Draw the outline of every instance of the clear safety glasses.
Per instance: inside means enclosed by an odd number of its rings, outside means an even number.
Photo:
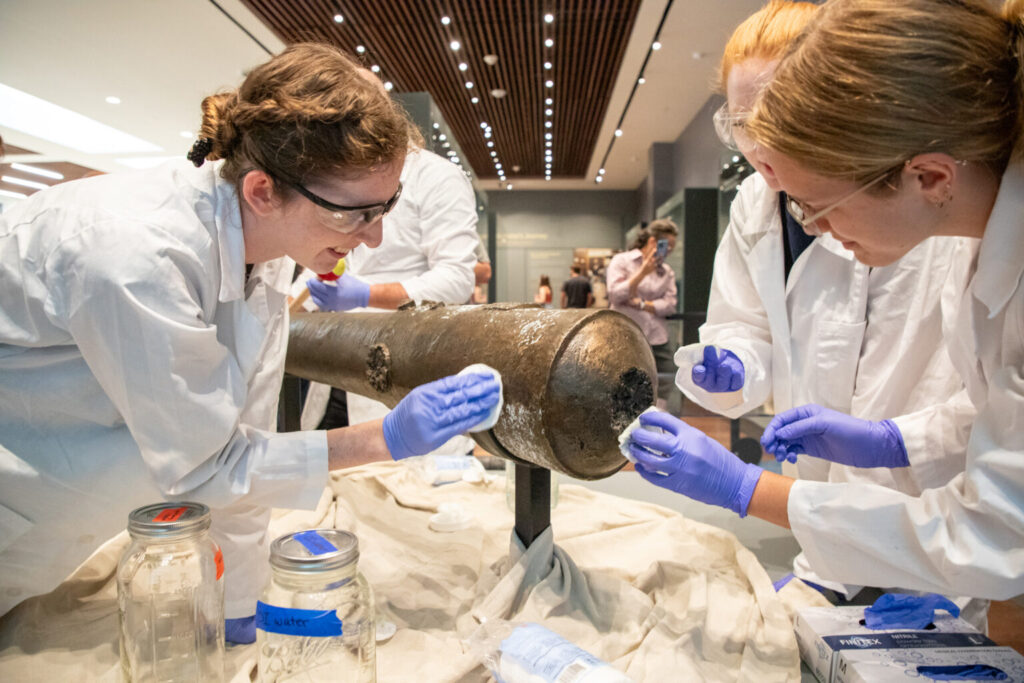
[[[822,235],[822,231],[817,227],[817,222],[839,206],[872,187],[890,176],[895,169],[890,169],[847,194],[820,211],[812,212],[799,200],[787,195],[786,208],[788,212],[808,235],[818,236]]]
[[[385,202],[358,206],[344,206],[333,203],[313,193],[299,183],[289,183],[292,187],[307,199],[323,209],[319,214],[321,218],[321,223],[331,229],[341,233],[353,233],[385,217],[396,205],[401,195],[403,189],[400,182],[395,194]]]
[[[734,151],[751,151],[755,145],[744,128],[750,116],[750,111],[730,113],[727,101],[713,115],[714,126],[719,139],[725,146]]]

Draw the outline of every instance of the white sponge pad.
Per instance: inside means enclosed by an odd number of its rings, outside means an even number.
[[[642,428],[652,431],[663,431],[655,427],[642,427],[639,416],[625,428],[618,438],[620,453],[631,462],[635,464],[636,460],[633,456],[628,446],[628,442],[631,434],[637,429]],[[657,411],[659,410],[655,406],[651,406],[640,415]]]
[[[495,426],[504,403],[502,378],[500,372],[485,364],[477,363],[468,366],[458,373],[458,375],[475,374],[491,374],[499,384],[499,401],[491,410],[486,418],[476,426],[467,431],[472,432],[479,432],[489,430]]]

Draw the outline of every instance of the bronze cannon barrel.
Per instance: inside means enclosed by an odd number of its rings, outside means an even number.
[[[286,364],[289,373],[379,400],[392,407],[416,386],[458,372],[472,363],[485,363],[502,373],[505,404],[493,429],[471,435],[485,450],[499,456],[548,468],[582,479],[597,479],[609,476],[626,464],[618,448],[617,435],[655,400],[657,376],[653,356],[642,330],[625,316],[608,310],[580,309],[551,310],[529,305],[496,304],[481,306],[422,306],[389,313],[318,313],[293,315]]]

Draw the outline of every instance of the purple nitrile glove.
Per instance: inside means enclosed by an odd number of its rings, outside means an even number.
[[[899,429],[891,420],[873,421],[860,419],[814,404],[809,404],[783,412],[772,419],[761,438],[761,445],[779,460],[796,461],[797,454],[802,453],[834,462],[857,467],[905,467],[909,465],[908,455]]]
[[[954,617],[959,616],[960,608],[946,597],[933,593],[921,596],[895,593],[886,593],[881,596],[870,606],[864,609],[865,625],[869,628],[875,630],[908,628],[913,629],[923,629],[933,622],[935,610],[940,609],[947,611]]]
[[[693,383],[708,392],[719,393],[737,391],[743,387],[745,376],[745,370],[742,362],[733,352],[726,349],[717,350],[714,345],[706,345],[703,350],[703,362],[692,367],[691,374]]]
[[[425,454],[439,447],[453,437],[463,433],[485,420],[500,398],[500,385],[492,374],[473,373],[449,376],[417,387],[404,397],[394,409],[383,419],[383,432],[386,444],[394,460]]]
[[[255,642],[256,638],[255,614],[251,616],[231,619],[225,619],[225,639],[227,643],[243,644],[247,644]]]
[[[745,463],[717,442],[675,417],[663,412],[651,412],[640,415],[640,425],[658,427],[667,433],[661,433],[639,428],[630,435],[629,448],[636,461],[636,471],[649,482],[705,503],[725,507],[745,517],[754,490],[763,470],[755,465]]]
[[[345,273],[333,282],[329,283],[316,278],[310,278],[306,284],[314,302],[321,311],[343,311],[355,308],[368,306],[370,294],[370,284]]]

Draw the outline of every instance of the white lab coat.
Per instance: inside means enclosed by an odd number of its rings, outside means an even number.
[[[235,187],[219,178],[220,162],[197,169],[184,160],[142,172],[106,176],[60,185],[21,202],[0,217],[0,593],[0,613],[26,597],[51,590],[105,540],[125,528],[129,512],[137,506],[167,498],[194,500],[213,507],[213,534],[224,550],[227,618],[251,615],[267,572],[266,526],[270,507],[315,507],[327,477],[327,444],[324,432],[275,434],[277,402],[287,338],[286,292],[294,264],[287,258],[256,265],[246,283],[243,236]]]
[[[1024,168],[1017,163],[1006,170],[975,261],[966,268],[971,278],[966,289],[955,272],[943,294],[944,336],[954,363],[978,412],[967,443],[966,470],[942,487],[926,490],[919,497],[864,483],[836,485],[797,480],[790,491],[788,517],[796,537],[818,573],[835,581],[859,580],[874,585],[968,595],[1000,600],[1024,593],[1024,286]],[[900,427],[922,424],[936,426],[945,418],[930,409],[905,418]]]
[[[786,471],[803,479],[838,482],[851,481],[874,483],[912,495],[947,482],[963,469],[967,434],[974,411],[940,338],[942,333],[941,293],[960,243],[978,241],[934,237],[918,246],[896,263],[883,268],[868,268],[827,234],[814,240],[794,262],[788,280],[784,276],[783,230],[777,193],[771,190],[759,173],[745,179],[731,208],[730,223],[717,252],[707,322],[700,328],[701,343],[682,347],[676,353],[677,383],[688,397],[709,409],[734,418],[751,411],[770,399],[776,412],[813,402],[866,419],[885,419],[949,401],[957,408],[951,441],[938,448],[920,428],[903,424],[911,468],[855,468],[804,455]],[[746,377],[741,391],[721,393],[706,392],[691,381],[692,365],[702,361],[704,344],[730,349],[743,361]],[[858,591],[860,586],[843,586],[816,575],[802,554],[793,564],[796,575],[849,594]]]

